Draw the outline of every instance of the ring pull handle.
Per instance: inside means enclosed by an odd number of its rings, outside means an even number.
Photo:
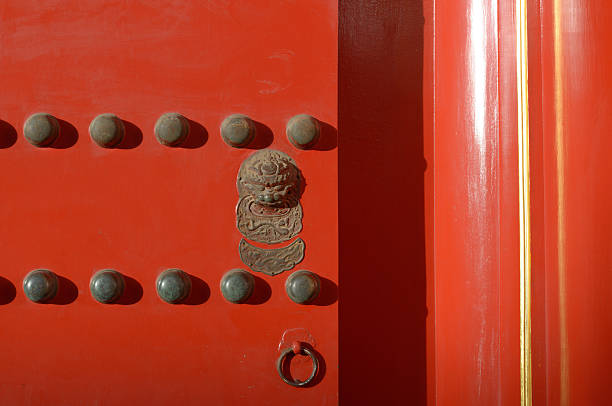
[[[296,387],[303,387],[309,384],[316,377],[319,367],[319,362],[314,352],[305,346],[302,346],[300,342],[294,342],[291,347],[285,348],[277,360],[276,364],[277,370],[282,380],[289,385]],[[306,380],[302,381],[295,379],[290,379],[283,373],[284,367],[286,361],[290,361],[296,354],[303,354],[308,356],[311,358],[313,366],[312,372]]]

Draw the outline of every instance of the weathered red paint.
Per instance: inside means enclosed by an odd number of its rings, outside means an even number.
[[[1,306],[0,403],[13,405],[224,404],[324,405],[337,403],[337,172],[336,168],[337,62],[337,6],[333,1],[281,2],[270,0],[220,2],[75,0],[47,1],[4,1],[0,6],[0,117],[2,121],[0,235],[3,285],[16,290],[16,296]],[[235,226],[236,176],[240,163],[253,150],[229,148],[221,139],[218,128],[223,118],[232,113],[244,113],[261,123],[259,145],[283,150],[295,158],[308,183],[302,200],[307,257],[297,268],[311,270],[325,279],[319,305],[301,306],[289,301],[283,289],[288,272],[272,278],[260,274],[259,305],[234,305],[223,300],[218,287],[220,277],[231,268],[242,267],[237,250],[240,235]],[[283,331],[297,327],[309,330],[326,364],[319,383],[303,390],[290,387],[281,381],[274,368]],[[88,289],[89,277],[100,268],[114,268],[141,284],[142,296],[129,305],[102,305],[92,300]],[[40,305],[29,302],[22,293],[21,281],[27,272],[38,267],[48,268],[70,281],[76,298],[64,295],[64,305]],[[176,266],[198,278],[193,305],[168,305],[156,296],[154,282],[161,270]],[[130,122],[128,149],[103,150],[90,140],[87,130],[91,118],[109,111]],[[21,128],[26,117],[42,110],[63,120],[64,139],[58,148],[36,149],[24,140]],[[177,110],[195,123],[190,148],[167,148],[156,142],[152,129],[160,113]],[[288,119],[298,113],[309,113],[325,123],[319,150],[301,151],[292,147],[283,132]],[[295,357],[296,375],[309,373],[310,361]]]

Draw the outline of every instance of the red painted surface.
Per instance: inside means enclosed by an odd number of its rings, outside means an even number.
[[[15,405],[223,404],[322,405],[337,404],[337,169],[336,165],[337,65],[337,6],[332,1],[280,2],[271,0],[218,2],[148,1],[18,1],[4,1],[0,6],[0,117],[1,121],[0,178],[0,246],[4,291],[16,291],[0,308],[2,326],[0,364],[0,403]],[[233,305],[224,301],[217,286],[224,271],[242,266],[237,249],[240,235],[235,226],[236,176],[241,161],[253,151],[233,149],[224,144],[217,130],[223,118],[232,113],[244,113],[261,123],[265,137],[258,145],[283,150],[295,158],[308,183],[303,198],[306,259],[297,268],[311,270],[325,278],[320,305],[300,306],[289,301],[283,289],[287,273],[272,278],[259,274],[259,305]],[[297,327],[307,328],[326,364],[322,379],[310,389],[295,389],[281,382],[274,365],[283,331]],[[100,268],[113,268],[136,281],[143,291],[128,305],[101,305],[90,297],[88,286],[90,276]],[[70,282],[72,293],[64,288],[63,305],[37,305],[25,299],[20,281],[32,268],[49,268]],[[153,281],[167,267],[178,267],[200,279],[190,305],[169,305],[157,298]],[[157,144],[152,131],[156,119],[165,111],[178,111],[198,124],[189,148],[168,148]],[[60,148],[37,149],[27,143],[21,131],[25,118],[41,110],[65,120]],[[87,131],[92,117],[110,111],[131,123],[126,149],[103,150],[92,142]],[[321,150],[297,151],[286,140],[283,127],[292,115],[307,112],[325,123]],[[307,374],[308,363],[296,360],[296,374]]]
[[[529,124],[530,136],[530,175],[531,197],[532,235],[532,253],[531,258],[533,271],[532,276],[532,339],[533,405],[547,405],[547,356],[545,335],[546,315],[546,277],[545,247],[544,240],[545,215],[544,202],[544,185],[546,181],[543,176],[544,164],[543,160],[542,117],[542,76],[540,6],[539,1],[529,1],[528,6],[528,26],[529,90],[530,120]]]
[[[481,405],[518,404],[520,400],[519,337],[518,161],[517,148],[516,45],[513,2],[467,0],[435,3],[434,79],[434,183],[435,361],[436,405]]]
[[[534,269],[534,298],[541,298],[534,309],[534,359],[538,361],[534,377],[535,391],[534,405],[608,405],[611,393],[609,365],[612,355],[609,344],[612,339],[612,316],[610,310],[610,297],[612,293],[612,218],[609,211],[612,204],[611,184],[612,163],[609,157],[612,145],[609,135],[612,129],[612,86],[609,81],[612,62],[610,55],[612,48],[612,9],[607,1],[560,0],[532,2],[532,10],[537,18],[532,21],[529,32],[539,39],[530,49],[530,67],[533,60],[530,88],[540,108],[532,127],[535,146],[532,159],[540,164],[533,177],[537,186],[532,197],[540,216],[535,218],[534,258],[539,266]]]
[[[339,154],[340,293],[340,392],[343,405],[416,405],[433,404],[433,314],[432,251],[432,203],[433,199],[432,74],[433,9],[431,1],[361,1],[345,0],[340,2],[339,63]]]
[[[376,1],[309,2],[240,1],[199,4],[174,1],[117,2],[107,1],[53,2],[11,1],[0,4],[0,189],[3,193],[0,227],[3,351],[0,357],[0,404],[336,404],[338,396],[337,262],[343,283],[339,325],[341,396],[346,404],[517,404],[519,399],[518,203],[514,3],[468,0],[453,3]],[[610,174],[610,87],[606,82],[610,64],[610,8],[603,2],[551,1],[529,3],[529,45],[532,214],[534,404],[606,404],[609,397],[607,366],[612,325],[606,302],[610,291]],[[239,164],[251,151],[230,149],[219,139],[218,126],[225,116],[236,111],[252,116],[267,135],[257,143],[294,155],[309,184],[304,195],[306,258],[301,266],[326,278],[320,306],[295,306],[284,294],[285,275],[261,278],[257,305],[232,306],[221,299],[217,281],[226,270],[241,266],[236,249],[240,236],[234,226],[235,178]],[[301,391],[284,385],[273,370],[279,343],[289,346],[296,336],[314,344],[325,360],[324,375],[316,385]],[[108,266],[121,271],[143,290],[126,305],[101,306],[90,297],[87,284],[94,271]],[[24,299],[20,281],[31,268],[46,267],[64,277],[63,305],[36,305]],[[166,267],[179,267],[200,279],[190,305],[172,306],[159,301],[154,290],[154,278]],[[153,123],[163,111],[183,112],[197,127],[189,148],[170,149],[160,146],[152,136]],[[327,124],[320,150],[298,152],[285,140],[284,125],[292,115],[307,111]],[[112,111],[131,123],[125,149],[103,150],[92,143],[86,131],[91,118]],[[20,134],[26,116],[44,110],[63,120],[64,139],[55,148],[35,149]],[[336,121],[341,129],[338,185],[336,173]],[[308,361],[297,357],[294,373],[307,375]]]
[[[497,5],[497,1],[426,2],[341,2],[339,126],[341,134],[351,134],[340,138],[340,266],[342,286],[340,310],[341,398],[351,404],[472,405],[516,404],[520,401],[519,340],[519,275],[516,62],[514,4]],[[368,382],[372,385],[358,385],[354,382]],[[357,334],[354,326],[363,326]]]

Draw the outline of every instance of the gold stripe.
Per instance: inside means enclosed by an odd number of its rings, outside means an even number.
[[[556,160],[557,192],[557,256],[558,278],[559,321],[560,359],[560,388],[560,406],[569,405],[569,368],[567,322],[566,311],[566,278],[565,245],[566,236],[565,221],[565,190],[564,185],[565,157],[565,150],[563,140],[564,126],[563,58],[562,35],[561,25],[562,21],[562,5],[560,0],[554,0],[554,67],[555,91],[554,95],[555,107],[555,138]]]
[[[530,192],[529,169],[529,119],[528,96],[528,65],[527,32],[526,0],[516,0],[516,31],[517,81],[518,111],[519,198],[520,267],[520,344],[521,406],[532,406],[531,337],[531,266],[530,243]]]

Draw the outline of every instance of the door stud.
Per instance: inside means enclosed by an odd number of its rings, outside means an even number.
[[[318,295],[320,291],[320,285],[321,285],[319,277],[315,274],[309,271],[304,270],[300,270],[293,273],[287,278],[285,286],[286,292],[290,299],[296,303],[301,304],[306,304],[312,302]]]
[[[34,146],[39,147],[45,147],[51,145],[57,138],[59,134],[59,124],[56,118],[47,113],[35,113],[26,120],[24,124],[24,135],[28,142]]]
[[[188,297],[191,290],[191,280],[188,274],[181,270],[177,269],[167,269],[158,276],[156,283],[156,287],[158,295],[162,300],[168,303],[173,304],[179,303]]]
[[[236,148],[242,148],[247,146],[253,139],[255,135],[255,123],[248,117],[241,114],[234,114],[225,118],[222,123],[220,130],[223,140],[230,146]]]
[[[287,136],[292,145],[299,149],[311,149],[317,142],[320,135],[320,125],[317,119],[307,114],[300,114],[291,118],[287,124],[286,131]]]
[[[243,303],[248,300],[252,293],[255,285],[254,277],[247,271],[240,269],[232,269],[224,274],[220,282],[220,289],[225,299],[232,303]]]
[[[155,135],[159,143],[166,146],[178,146],[184,142],[188,135],[190,130],[188,121],[185,117],[178,113],[169,112],[171,113],[165,113],[159,117],[155,125],[154,130]]]
[[[41,269],[36,269],[27,274],[23,281],[23,287],[25,295],[32,301],[38,303],[44,303],[54,298],[57,293],[58,287],[58,280],[55,274],[49,270]]]
[[[123,276],[117,271],[109,269],[105,269],[97,272],[93,275],[90,281],[90,291],[93,298],[101,303],[112,303],[119,299],[123,292],[124,291],[125,283]]]
[[[125,132],[124,124],[120,118],[113,114],[109,113],[105,113],[94,118],[90,124],[89,131],[91,138],[100,146],[104,148],[111,148],[117,146],[123,140]]]

